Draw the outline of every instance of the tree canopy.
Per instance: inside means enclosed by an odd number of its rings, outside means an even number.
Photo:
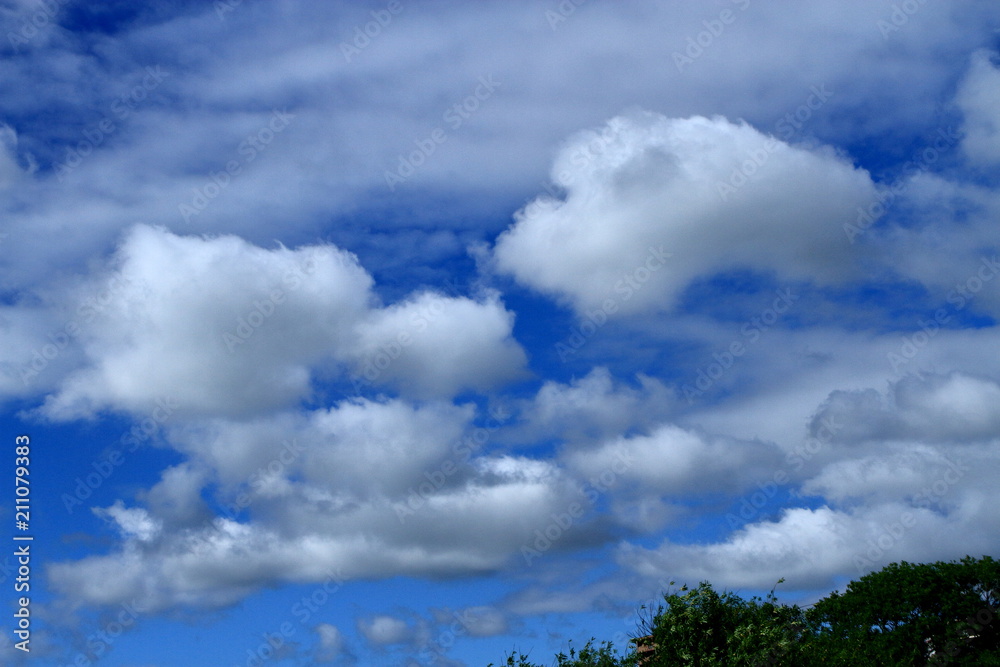
[[[779,603],[773,590],[764,598],[745,599],[732,592],[717,592],[708,581],[664,594],[664,603],[636,630],[641,643],[654,646],[654,650],[640,658],[633,645],[620,654],[609,641],[597,645],[593,639],[578,651],[573,648],[556,656],[556,667],[713,667],[720,666],[773,667],[817,665],[914,665],[931,667],[1000,666],[1000,563],[987,555],[977,560],[967,556],[959,561],[918,564],[898,562],[851,582],[842,593],[834,592],[807,609]],[[539,667],[522,655],[507,655],[505,667]]]

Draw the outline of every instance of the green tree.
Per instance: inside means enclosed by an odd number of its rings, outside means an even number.
[[[717,666],[798,665],[802,634],[805,628],[803,612],[797,607],[778,604],[773,590],[763,599],[756,597],[746,600],[731,592],[717,593],[708,582],[703,582],[691,591],[684,587],[679,591],[665,596],[665,604],[653,619],[649,634],[656,650],[648,665],[655,667],[713,667]]]
[[[596,646],[593,644],[596,640],[591,638],[582,649],[577,652],[570,641],[569,654],[559,653],[556,657],[556,667],[636,667],[636,658],[634,653],[619,655],[613,646],[612,642],[608,641]],[[541,667],[528,661],[528,656],[521,654],[509,654],[503,667]],[[489,667],[494,667],[491,662]]]
[[[843,594],[834,593],[818,602],[806,615],[813,631],[809,637],[808,651],[816,659],[831,665],[853,665],[865,663],[895,665],[1000,665],[1000,645],[998,641],[998,597],[1000,593],[1000,563],[989,557],[977,560],[967,556],[960,561],[923,564],[895,563],[850,583]]]
[[[987,555],[978,560],[967,556],[960,561],[923,564],[896,563],[851,582],[843,593],[833,593],[807,610],[778,603],[773,590],[765,597],[746,600],[731,592],[718,593],[706,582],[665,595],[663,604],[640,624],[636,634],[657,648],[642,667],[793,667],[874,665],[944,667],[1000,667],[1000,563]],[[609,641],[595,647],[593,639],[582,650],[556,655],[557,667],[630,667],[639,663],[635,651],[620,657]],[[504,667],[536,667],[523,655],[509,655]]]

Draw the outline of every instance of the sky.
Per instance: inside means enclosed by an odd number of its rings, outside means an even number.
[[[0,3],[0,428],[9,487],[0,511],[11,542],[0,553],[0,663],[59,666],[478,665],[521,651],[541,663],[593,636],[624,646],[663,592],[704,581],[748,597],[775,589],[781,601],[806,605],[889,562],[948,560],[1000,552],[1000,329],[1000,6],[991,0],[661,1],[414,2],[6,0]],[[17,516],[17,486],[28,488],[27,517]]]

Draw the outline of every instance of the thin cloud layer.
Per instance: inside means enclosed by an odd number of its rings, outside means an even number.
[[[1000,100],[997,93],[1000,88],[1000,72],[994,63],[996,54],[988,51],[977,51],[972,57],[970,67],[960,88],[956,100],[963,113],[965,134],[962,141],[962,148],[966,155],[975,162],[984,165],[995,165],[1000,159],[1000,119],[997,111]]]

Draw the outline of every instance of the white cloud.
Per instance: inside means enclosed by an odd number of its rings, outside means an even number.
[[[962,141],[962,147],[966,155],[975,163],[990,165],[994,165],[1000,162],[1000,70],[994,64],[997,53],[981,50],[973,54],[969,70],[957,93],[957,102],[964,115],[963,127],[965,135]]]
[[[204,522],[209,516],[208,508],[202,497],[201,492],[210,476],[210,472],[207,468],[193,465],[187,462],[165,469],[161,475],[160,481],[148,490],[140,494],[140,498],[150,507],[150,511],[165,523],[174,526],[191,526]]]
[[[850,566],[847,540],[856,538],[850,518],[826,508],[816,510],[800,509],[787,510],[778,522],[757,523],[738,532],[725,542],[711,545],[684,545],[665,543],[653,551],[625,544],[620,550],[620,561],[647,577],[665,578],[691,584],[707,579],[718,587],[770,587],[783,576],[793,587],[830,576]]]
[[[793,590],[829,590],[840,576],[857,577],[895,561],[906,560],[921,562],[959,558],[967,554],[989,553],[997,549],[997,539],[986,528],[998,526],[997,510],[980,504],[945,515],[903,503],[885,503],[844,511],[823,507],[816,509],[798,508],[785,510],[778,520],[753,523],[733,533],[726,541],[710,544],[678,544],[667,541],[654,550],[625,543],[618,551],[619,562],[637,573],[654,580],[674,580],[691,584],[708,579],[718,588],[770,589],[782,577]]]
[[[421,397],[454,395],[463,389],[485,390],[501,381],[514,379],[522,375],[526,359],[524,352],[511,337],[514,319],[513,313],[506,311],[495,293],[479,302],[463,297],[452,298],[426,292],[377,312],[357,327],[360,346],[354,353],[360,361],[354,371],[363,380],[373,380],[391,385]]]
[[[772,499],[758,505],[751,493],[726,517],[731,526],[749,521],[723,540],[706,544],[686,544],[668,540],[652,550],[625,542],[619,550],[620,563],[649,580],[710,581],[718,587],[767,589],[784,576],[792,589],[821,591],[834,585],[838,577],[856,577],[894,561],[923,562],[993,552],[998,546],[995,527],[1000,525],[1000,514],[989,500],[1000,466],[996,448],[997,428],[994,413],[995,381],[954,371],[945,375],[907,378],[891,383],[885,393],[872,390],[833,392],[809,424],[816,449],[798,450],[774,470],[792,474],[801,467],[794,462],[803,455],[813,473],[796,487],[792,478],[792,497],[782,505]],[[819,508],[797,507],[802,496],[820,500]],[[749,409],[768,412],[767,403],[758,403]],[[777,509],[781,510],[778,519],[765,519]],[[673,466],[683,468],[683,460]]]
[[[980,2],[925,5],[885,39],[876,25],[890,10],[865,0],[790,6],[754,2],[697,60],[679,71],[672,56],[712,18],[697,2],[628,8],[586,3],[554,31],[537,5],[408,7],[355,61],[346,64],[337,44],[370,17],[369,8],[291,2],[243,5],[220,22],[211,7],[120,26],[115,35],[91,33],[82,51],[54,25],[3,66],[12,118],[30,119],[70,101],[82,112],[60,128],[32,121],[0,129],[0,188],[4,185],[0,327],[3,394],[32,399],[50,392],[41,414],[64,421],[114,410],[154,416],[159,400],[179,405],[160,425],[163,441],[186,457],[134,500],[95,510],[122,538],[108,553],[56,564],[48,571],[54,590],[78,604],[111,605],[140,598],[149,610],[230,605],[265,586],[321,581],[338,569],[345,578],[470,576],[515,570],[518,579],[543,580],[542,570],[588,580],[576,550],[639,534],[646,545],[694,499],[724,500],[791,466],[781,458],[827,418],[845,422],[844,430],[795,476],[793,491],[818,495],[827,507],[787,509],[776,522],[757,520],[718,542],[622,548],[622,562],[639,573],[766,587],[784,575],[799,585],[826,585],[875,545],[872,564],[996,551],[1000,522],[994,508],[999,371],[993,329],[939,330],[905,369],[935,372],[882,387],[901,336],[854,329],[829,317],[830,301],[770,330],[692,407],[676,402],[665,382],[685,382],[675,366],[690,340],[707,349],[702,368],[739,333],[708,316],[637,317],[669,309],[691,281],[738,266],[823,285],[858,277],[855,252],[877,269],[891,267],[941,296],[975,278],[982,288],[965,315],[998,304],[995,287],[975,277],[994,242],[999,201],[985,183],[962,183],[949,164],[909,178],[888,222],[851,247],[841,228],[873,194],[869,176],[821,145],[891,147],[879,137],[913,139],[934,123],[966,51],[994,40],[996,6]],[[494,237],[517,203],[537,192],[562,138],[637,103],[659,113],[619,115],[598,131],[574,135],[558,152],[552,171],[557,197],[532,200],[494,247],[494,267],[585,312],[607,304],[631,316],[617,357],[594,343],[596,368],[584,377],[544,383],[535,396],[519,401],[523,422],[476,450],[454,448],[475,425],[475,408],[450,402],[464,390],[488,393],[525,374],[526,355],[512,336],[515,315],[495,293],[447,295],[415,285],[437,285],[466,245]],[[967,155],[974,167],[997,162],[996,66],[980,51],[959,90]],[[51,169],[142,72],[136,56],[161,56],[170,77],[64,180]],[[582,485],[626,461],[602,514],[574,523],[543,565],[525,574],[519,550],[579,498]],[[486,74],[502,85],[396,192],[386,190],[384,177]],[[239,153],[240,142],[291,100],[294,122],[186,223],[177,210]],[[373,644],[394,646],[419,639],[420,624],[386,615],[364,621]],[[509,632],[508,618],[491,607],[466,608],[471,637]],[[925,508],[914,497],[939,481],[953,459],[972,469]],[[81,329],[27,384],[17,374],[63,336],[69,321]],[[336,388],[365,377],[394,397],[335,401]],[[333,659],[346,650],[338,627],[320,624],[318,654]],[[577,610],[585,594],[560,592],[545,599],[549,609]],[[804,108],[810,117],[800,131],[783,134],[781,120]],[[242,507],[238,520],[214,518],[208,500]],[[919,519],[900,539],[890,533],[906,510]],[[829,107],[802,106],[816,89],[830,90]],[[372,275],[383,276],[394,301],[380,304]],[[174,61],[172,45],[212,44]],[[214,235],[200,238],[165,231],[182,224]],[[339,245],[294,246],[326,233]],[[507,451],[511,443],[536,445],[528,457]],[[281,304],[266,305],[273,287],[287,289]],[[296,249],[260,247],[277,236]],[[27,150],[47,152],[36,172]],[[102,259],[125,233],[111,266]]]
[[[720,113],[767,130],[803,104],[812,86],[826,85],[836,96],[810,119],[800,138],[842,136],[849,142],[891,130],[905,132],[933,123],[938,97],[954,85],[954,62],[973,48],[990,44],[996,8],[980,2],[924,7],[905,29],[884,40],[875,25],[892,12],[864,0],[795,7],[754,5],[689,68],[678,72],[672,56],[702,31],[709,16],[700,5],[650,5],[625,13],[595,4],[582,7],[554,32],[541,9],[528,3],[470,9],[457,5],[407,12],[352,62],[346,62],[338,46],[371,17],[363,6],[298,3],[235,10],[221,22],[210,4],[177,15],[140,10],[143,19],[112,34],[90,34],[106,59],[96,59],[53,21],[17,55],[4,62],[5,78],[13,82],[4,104],[21,118],[34,118],[72,98],[81,114],[59,129],[28,121],[17,129],[25,144],[44,148],[41,164],[54,167],[105,116],[116,128],[64,182],[44,167],[5,210],[18,270],[7,277],[20,288],[49,280],[53,268],[82,267],[137,220],[170,227],[184,223],[177,209],[230,160],[243,160],[237,146],[293,99],[296,122],[244,169],[196,219],[197,229],[241,234],[258,243],[297,233],[361,208],[376,212],[365,221],[381,239],[374,255],[397,264],[421,263],[393,214],[400,198],[386,190],[383,173],[442,121],[443,112],[469,95],[480,75],[493,74],[503,87],[418,170],[402,197],[428,191],[463,209],[457,216],[441,216],[437,206],[408,206],[408,217],[446,227],[480,240],[498,231],[494,221],[484,235],[473,212],[495,221],[494,207],[537,190],[555,149],[568,133],[596,125],[636,103],[675,118]],[[112,104],[141,81],[152,58],[171,75],[123,119],[112,110]],[[353,251],[367,242],[369,230],[341,229]],[[190,40],[213,45],[211,53],[177,55]],[[453,54],[446,71],[433,65],[441,52]],[[481,35],[475,49],[465,48],[467,35]],[[289,26],[262,36],[261,26]],[[643,57],[623,57],[623,43]],[[173,105],[180,99],[197,99],[198,105]],[[17,14],[18,28],[32,16]],[[50,49],[52,31],[62,38]]]
[[[120,499],[108,508],[93,508],[94,514],[117,526],[123,537],[128,538],[133,537],[140,542],[149,542],[159,534],[162,527],[161,523],[149,515],[146,510],[139,508],[126,508]]]
[[[920,376],[907,376],[890,384],[884,393],[873,389],[832,392],[812,420],[811,429],[814,436],[826,421],[836,423],[837,427],[831,440],[856,444],[868,441],[919,439],[924,442],[970,442],[1000,438],[1000,385],[994,379],[958,372],[945,374],[924,374]]]
[[[15,185],[24,178],[25,172],[18,163],[17,148],[17,133],[8,125],[0,123],[0,190],[5,190]]]
[[[425,480],[424,473],[434,469],[455,456],[455,449],[472,417],[471,406],[459,407],[437,404],[414,407],[399,401],[384,403],[359,401],[315,414],[305,436],[308,447],[303,459],[302,475],[306,480],[323,488],[349,490],[360,496],[373,493],[397,497],[405,495],[407,488]]]
[[[75,313],[66,314],[55,309],[38,304],[18,304],[0,307],[0,330],[4,343],[0,348],[0,392],[4,396],[29,396],[54,389],[61,378],[84,362],[83,356],[75,342],[76,328],[67,333],[67,327],[79,327],[80,317]]]
[[[661,425],[648,434],[614,439],[592,449],[570,449],[565,456],[569,467],[587,479],[596,479],[607,471],[615,471],[624,479],[640,485],[647,494],[664,497],[677,497],[728,490],[739,490],[766,476],[779,467],[783,457],[777,447],[767,443],[740,441],[731,438],[710,436],[671,425]],[[630,485],[625,486],[629,491],[636,490]]]
[[[412,628],[403,620],[385,615],[379,615],[367,620],[363,619],[359,620],[358,627],[361,632],[369,642],[379,645],[386,645],[407,643],[412,640],[414,633]]]
[[[264,250],[235,237],[204,238],[176,236],[164,230],[137,225],[124,240],[116,259],[116,276],[125,282],[80,338],[92,364],[70,376],[60,391],[46,400],[43,412],[54,419],[71,419],[109,408],[143,413],[152,411],[157,400],[172,399],[185,413],[250,414],[287,404],[309,392],[310,365],[350,344],[352,325],[367,312],[372,281],[352,255],[331,247]]]
[[[320,581],[334,572],[345,579],[409,576],[455,576],[501,570],[517,555],[534,530],[543,528],[579,498],[579,487],[550,462],[517,457],[478,455],[456,446],[472,415],[468,409],[438,404],[415,408],[399,401],[380,403],[355,401],[317,412],[308,419],[289,415],[243,424],[216,422],[180,432],[178,446],[193,459],[189,465],[170,471],[148,495],[148,510],[118,503],[109,511],[124,535],[120,548],[107,554],[54,564],[50,571],[54,586],[74,601],[108,605],[135,597],[156,611],[177,605],[216,607],[232,604],[262,586],[285,582]],[[178,509],[197,504],[198,489],[193,480],[203,468],[213,470],[219,482],[218,499],[229,517],[198,524],[176,520]],[[581,524],[557,546],[562,550],[582,541],[608,540],[606,531]],[[92,586],[91,581],[119,572],[115,587]]]
[[[504,613],[494,607],[482,606],[474,606],[465,608],[455,612],[454,617],[461,625],[465,632],[474,637],[484,637],[495,636],[508,631],[509,627],[508,621]]]
[[[517,213],[514,225],[498,238],[494,252],[498,268],[515,276],[521,283],[568,300],[579,313],[600,308],[608,312],[633,312],[670,309],[681,291],[694,279],[729,269],[746,268],[775,272],[785,279],[830,281],[858,275],[843,228],[859,206],[869,203],[875,191],[867,174],[830,150],[790,146],[750,127],[720,118],[671,119],[657,114],[645,113],[611,119],[602,132],[581,133],[567,144],[553,166],[553,180],[567,191],[564,201],[542,196]]]
[[[521,374],[527,358],[511,336],[513,317],[494,296],[478,303],[467,298],[424,294],[401,305],[380,309],[372,291],[372,279],[352,255],[329,245],[265,250],[233,236],[210,238],[178,236],[161,229],[137,225],[123,241],[110,278],[95,277],[73,296],[77,312],[91,301],[101,306],[90,308],[80,322],[79,338],[90,363],[66,377],[58,391],[46,400],[41,412],[52,419],[77,419],[107,408],[149,414],[162,400],[176,403],[178,413],[229,416],[247,415],[279,409],[310,394],[315,367],[333,363],[356,367],[364,374],[368,363],[378,363],[374,375],[362,377],[418,395],[449,396],[465,388],[485,390]],[[384,368],[379,355],[403,333],[411,336]]]
[[[227,493],[248,485],[262,495],[279,496],[287,490],[282,481],[297,476],[320,487],[359,497],[384,494],[393,497],[404,495],[408,487],[425,480],[424,474],[450,459],[454,465],[452,473],[460,478],[464,474],[457,448],[473,416],[472,405],[461,407],[439,402],[416,405],[397,399],[378,401],[355,399],[343,401],[329,408],[300,414],[290,412],[246,421],[217,420],[174,432],[171,436],[175,446],[212,471]]]
[[[55,586],[73,600],[104,605],[142,595],[152,607],[229,605],[262,586],[288,581],[318,581],[337,569],[345,577],[446,576],[500,571],[516,560],[536,529],[543,529],[580,497],[587,481],[611,469],[616,477],[608,492],[608,516],[580,520],[555,543],[556,552],[608,542],[617,526],[651,535],[688,510],[671,504],[695,495],[748,493],[779,470],[794,472],[780,450],[767,442],[706,434],[698,428],[661,424],[643,433],[573,441],[556,460],[502,455],[483,450],[456,448],[474,424],[472,408],[437,402],[413,404],[401,399],[355,400],[301,414],[290,412],[242,421],[218,419],[169,430],[167,439],[192,460],[183,473],[170,471],[148,497],[148,516],[165,527],[145,542],[133,531],[116,552],[56,565],[51,572]],[[951,521],[995,521],[985,504],[996,463],[988,454],[965,443],[962,452],[978,453],[972,462],[916,442],[889,452],[866,448],[827,447],[812,462],[802,492],[821,495],[834,508],[827,511],[797,509],[776,524],[751,524],[724,542],[700,547],[667,544],[661,569],[674,568],[727,581],[724,563],[737,562],[764,575],[793,576],[813,586],[805,559],[814,543],[860,535],[877,539],[879,526],[908,507],[925,513],[916,496],[925,485],[932,489],[950,459],[975,469],[928,505],[936,512],[947,511]],[[993,382],[955,372],[897,388],[907,409],[940,421],[941,437],[984,433],[991,421],[973,418],[989,405]],[[564,417],[607,399],[626,410],[643,410],[642,392],[615,385],[605,373],[595,372],[575,384],[551,385],[543,403]],[[232,504],[243,491],[251,498],[239,523],[219,518],[209,526],[178,522],[173,508],[193,504],[204,469],[213,471],[220,504]],[[849,337],[830,348],[830,369],[807,371],[816,385],[805,397],[816,395],[820,387],[851,378],[856,353],[884,359],[882,342],[863,344]],[[777,416],[805,427],[812,412],[802,404],[781,413],[789,397],[783,390],[732,413],[733,427],[744,433]],[[985,340],[981,334],[940,339],[948,344],[934,356],[935,363],[951,363]],[[884,556],[941,555],[908,538]],[[850,564],[856,551],[830,553],[825,572]],[[122,573],[116,587],[92,588],[87,582],[112,572]],[[940,524],[933,518],[910,531],[926,540]],[[791,541],[787,548],[768,547],[767,536],[776,533]],[[799,544],[795,535],[808,527],[809,534],[831,533]],[[795,373],[788,374],[789,391],[801,384]]]
[[[332,661],[345,652],[346,648],[345,640],[342,632],[335,626],[328,623],[319,623],[314,629],[319,638],[319,642],[317,650],[317,660],[320,662],[328,662]]]
[[[656,379],[643,375],[637,377],[639,388],[634,388],[614,379],[607,367],[595,367],[583,378],[574,378],[568,383],[546,381],[531,400],[522,406],[522,418],[525,422],[518,437],[532,441],[541,441],[551,437],[566,440],[598,439],[611,436],[634,428],[652,425],[676,408],[676,400],[672,392]]]
[[[802,485],[802,492],[807,495],[821,496],[830,502],[843,506],[859,500],[869,504],[907,500],[923,507],[944,507],[953,512],[963,496],[955,486],[961,483],[962,488],[975,488],[979,485],[971,482],[980,476],[971,471],[969,463],[973,460],[988,470],[996,467],[996,461],[980,452],[968,451],[943,452],[927,445],[908,443],[900,443],[878,449],[877,453],[856,458],[849,458],[831,463]]]

